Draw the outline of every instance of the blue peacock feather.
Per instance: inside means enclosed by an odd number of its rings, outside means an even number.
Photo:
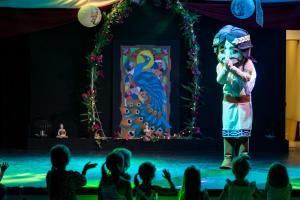
[[[142,55],[144,59],[144,62],[140,63],[135,66],[133,76],[133,80],[136,86],[146,91],[150,99],[149,104],[143,104],[140,108],[140,112],[139,116],[141,116],[155,128],[160,128],[164,130],[171,128],[170,124],[166,120],[166,115],[163,108],[167,101],[167,99],[162,86],[161,82],[157,76],[150,72],[144,71],[144,67],[148,65],[151,59],[148,55]],[[162,113],[159,117],[157,113]]]

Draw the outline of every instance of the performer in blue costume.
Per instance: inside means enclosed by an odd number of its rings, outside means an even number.
[[[251,56],[251,50],[252,46],[250,36],[248,32],[240,28],[229,25],[225,25],[214,37],[213,44],[214,52],[217,54],[218,64],[216,68],[217,74],[217,82],[223,86],[223,107],[222,116],[223,128],[222,132],[224,147],[224,159],[220,167],[222,169],[230,169],[232,164],[232,159],[237,149],[239,151],[239,155],[244,154],[248,155],[249,151],[249,138],[251,135],[253,115],[251,99],[251,93],[254,87],[256,78],[256,73],[253,61],[254,60]],[[234,150],[233,147],[239,148]]]

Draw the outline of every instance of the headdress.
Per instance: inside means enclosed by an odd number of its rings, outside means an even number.
[[[213,41],[213,45],[215,53],[217,53],[217,47],[221,44],[225,42],[226,40],[228,41],[242,50],[248,49],[253,47],[253,45],[252,45],[249,33],[245,30],[231,25],[227,25],[220,29],[219,31],[215,36]]]

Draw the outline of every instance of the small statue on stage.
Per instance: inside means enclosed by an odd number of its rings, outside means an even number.
[[[66,131],[64,128],[64,126],[61,122],[60,126],[60,130],[59,128],[56,138],[63,139],[64,138],[68,138]]]

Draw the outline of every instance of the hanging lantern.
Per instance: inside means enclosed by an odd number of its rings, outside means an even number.
[[[254,0],[233,0],[231,4],[231,12],[235,17],[240,19],[244,19],[248,18],[253,15],[254,11],[255,11],[255,7]]]
[[[93,5],[85,5],[80,8],[80,9],[77,16],[78,16],[78,19],[81,24],[86,27],[94,27],[100,23],[102,17],[101,12],[99,8]]]

